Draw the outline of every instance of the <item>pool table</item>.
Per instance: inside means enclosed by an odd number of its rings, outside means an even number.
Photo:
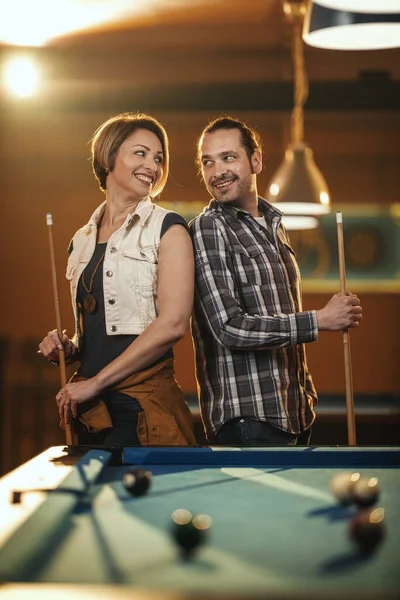
[[[0,479],[0,600],[16,599],[67,600],[86,599],[177,600],[212,598],[340,599],[351,598],[400,598],[400,447],[364,448],[356,447],[224,448],[219,447],[173,448],[98,448],[61,446],[50,448]],[[347,534],[348,523],[357,508],[341,506],[332,497],[329,485],[333,475],[346,469],[379,478],[381,493],[377,506],[385,509],[386,534],[374,552],[368,555],[359,554]],[[171,513],[178,508],[186,508],[194,514],[207,513],[214,522],[207,539],[190,560],[183,560],[171,534]],[[122,475],[134,465],[146,468],[154,475],[147,495],[133,497],[123,486]]]

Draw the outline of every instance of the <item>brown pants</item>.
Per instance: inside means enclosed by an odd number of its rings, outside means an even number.
[[[137,435],[141,445],[196,445],[196,440],[194,434],[192,416],[182,391],[174,377],[174,359],[168,359],[129,377],[112,388],[135,399],[140,403],[142,410],[138,415]],[[105,403],[101,402],[100,404],[83,413],[79,420],[86,426],[88,430],[97,431],[112,425]],[[72,377],[76,382],[80,377]]]

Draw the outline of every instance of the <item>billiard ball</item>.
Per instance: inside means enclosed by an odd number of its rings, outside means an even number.
[[[335,475],[331,480],[330,485],[331,491],[333,495],[341,504],[346,505],[353,503],[353,488],[356,483],[360,478],[360,474],[356,472],[342,472]]]
[[[383,538],[385,533],[384,522],[384,508],[376,508],[374,509],[367,509],[358,513],[349,521],[348,530],[349,536],[356,545],[360,553],[368,554],[374,551]]]
[[[128,471],[124,474],[122,479],[124,487],[131,495],[136,496],[141,496],[145,494],[148,490],[151,484],[152,476],[151,472],[142,468],[135,468]]]
[[[361,477],[354,485],[352,492],[353,498],[354,503],[360,507],[369,507],[376,503],[379,497],[380,489],[379,490],[378,480],[376,477],[366,478]]]
[[[172,535],[176,543],[180,549],[183,557],[187,559],[191,557],[193,552],[199,545],[203,544],[206,538],[207,532],[211,526],[212,520],[208,515],[202,514],[197,515],[193,518],[191,513],[185,509],[178,509],[173,512],[171,516],[173,523]]]

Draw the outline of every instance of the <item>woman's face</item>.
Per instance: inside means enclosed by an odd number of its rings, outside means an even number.
[[[133,133],[122,143],[117,152],[113,171],[108,174],[107,181],[107,190],[119,191],[138,201],[151,195],[163,174],[164,156],[161,143],[159,139],[154,133],[144,129],[138,129]]]

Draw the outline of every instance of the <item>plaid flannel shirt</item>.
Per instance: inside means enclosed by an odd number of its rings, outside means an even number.
[[[266,228],[261,225],[248,213],[212,200],[208,207],[190,223],[195,252],[196,274],[195,300],[192,328],[196,354],[196,373],[202,418],[208,439],[212,438],[222,425],[229,420],[238,417],[251,417],[268,423],[290,433],[297,434],[308,428],[315,418],[314,407],[318,399],[306,362],[304,343],[315,341],[318,335],[316,311],[302,312],[299,268],[285,230],[281,223],[282,214],[260,197],[257,206],[266,220]]]

